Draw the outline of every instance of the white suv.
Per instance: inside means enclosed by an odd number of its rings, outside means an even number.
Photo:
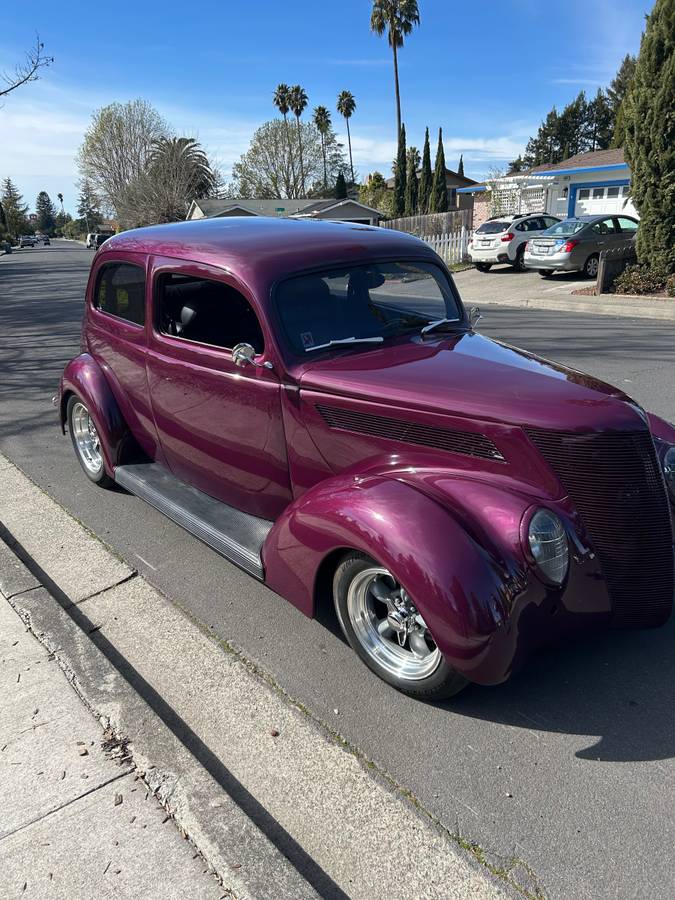
[[[538,213],[503,216],[497,216],[487,220],[473,233],[468,246],[469,257],[479,271],[487,273],[494,264],[503,263],[511,264],[518,271],[525,271],[523,256],[526,242],[533,236],[540,233],[561,220],[551,215]]]

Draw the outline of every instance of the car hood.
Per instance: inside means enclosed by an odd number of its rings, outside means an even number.
[[[473,332],[430,340],[417,339],[362,352],[351,352],[330,358],[305,362],[298,374],[301,389],[365,399],[395,407],[412,408],[450,415],[557,430],[595,430],[609,428],[620,430],[645,430],[646,423],[642,412],[623,392],[597,379]]]

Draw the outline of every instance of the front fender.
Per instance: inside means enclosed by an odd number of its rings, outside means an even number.
[[[59,393],[59,412],[61,428],[65,434],[67,402],[71,393],[79,396],[87,406],[93,419],[99,434],[106,472],[113,478],[115,466],[119,463],[123,442],[128,439],[128,429],[110,387],[100,366],[89,353],[84,353],[69,362],[62,376]]]
[[[647,413],[647,417],[650,429],[653,437],[668,444],[675,446],[675,427],[667,421],[651,413]]]
[[[276,522],[265,543],[263,555],[267,584],[310,616],[314,614],[315,586],[322,561],[335,550],[348,549],[365,552],[387,567],[406,588],[422,614],[445,658],[468,676],[481,667],[495,633],[505,627],[513,592],[522,588],[522,579],[500,562],[470,535],[456,515],[432,498],[399,480],[377,475],[339,475],[317,485],[292,504]]]

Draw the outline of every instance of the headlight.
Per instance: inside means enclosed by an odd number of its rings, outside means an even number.
[[[675,503],[675,447],[670,447],[666,452],[663,458],[663,467],[666,484],[671,498]]]
[[[533,557],[538,568],[546,580],[556,585],[562,584],[567,573],[569,562],[569,550],[567,536],[560,518],[551,511],[544,509],[539,509],[532,517],[529,524],[528,533],[529,546]]]

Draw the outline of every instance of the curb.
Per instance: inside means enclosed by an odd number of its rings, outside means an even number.
[[[603,298],[611,297],[609,302],[596,296],[556,298],[543,297],[516,299],[491,299],[482,304],[486,307],[527,308],[629,318],[647,318],[675,322],[675,301],[655,300],[648,300],[620,295],[599,295]]]

